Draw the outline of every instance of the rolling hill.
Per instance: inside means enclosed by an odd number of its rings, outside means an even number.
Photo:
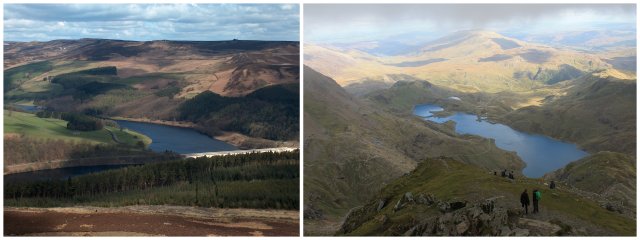
[[[583,148],[592,152],[605,151],[611,151],[635,155],[636,151],[635,141],[636,137],[636,81],[619,79],[605,72],[595,72],[568,82],[562,87],[566,88],[559,93],[546,96],[544,104],[520,108],[496,118],[500,121],[520,130],[542,134],[577,143]]]
[[[138,84],[139,89],[152,84],[149,78],[162,79],[166,81],[180,80],[183,87],[177,96],[189,96],[207,90],[223,95],[235,96],[244,95],[266,85],[294,82],[298,81],[298,42],[250,41],[243,40],[223,41],[149,41],[145,42],[99,39],[81,39],[79,40],[57,40],[46,42],[9,42],[5,44],[5,70],[20,67],[30,70],[34,68],[31,64],[47,65],[47,67],[25,72],[17,85],[40,80],[48,76],[53,76],[72,71],[103,66],[114,66],[119,69],[118,75]],[[29,93],[30,88],[21,88]],[[163,73],[163,76],[153,75]]]
[[[305,45],[305,64],[335,79],[342,86],[371,81],[391,83],[396,82],[392,74],[404,74],[429,81],[437,85],[447,86],[463,92],[475,92],[526,91],[538,87],[575,78],[587,72],[619,66],[624,59],[617,59],[616,56],[627,57],[624,53],[611,54],[602,54],[527,42],[504,36],[494,32],[472,30],[474,31],[460,31],[432,41],[426,44],[413,53],[388,57],[375,56],[359,50],[347,50],[325,45]],[[635,78],[635,72],[625,71],[629,78]]]
[[[263,142],[268,145],[280,144],[274,141],[297,140],[297,134],[297,120],[298,114],[291,110],[292,104],[281,105],[283,98],[295,98],[299,93],[296,87],[299,80],[299,42],[234,40],[228,41],[174,41],[162,40],[145,42],[101,39],[80,39],[76,40],[57,40],[46,42],[6,42],[5,47],[4,93],[6,102],[32,101],[51,110],[63,112],[77,112],[86,114],[139,120],[188,121],[207,134],[218,135],[222,131],[240,133],[245,138],[259,138],[268,140]],[[197,118],[185,115],[182,110],[189,107],[191,99],[210,93],[234,100],[234,104],[224,112],[243,119],[242,123],[221,125],[211,123],[220,119],[213,111]],[[260,112],[256,114],[238,108],[238,104],[249,100],[253,99],[253,106],[260,105]],[[212,103],[201,103],[197,107],[208,109]],[[250,96],[253,92],[261,95],[260,99]]]

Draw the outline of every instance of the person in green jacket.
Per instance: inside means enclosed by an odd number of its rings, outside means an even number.
[[[532,193],[533,207],[533,212],[531,213],[537,213],[539,212],[538,205],[539,201],[541,198],[541,192],[539,190],[535,189]]]

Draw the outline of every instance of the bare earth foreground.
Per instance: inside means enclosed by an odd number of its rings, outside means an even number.
[[[22,235],[61,236],[223,236],[299,236],[299,212],[283,210],[233,209],[221,209],[175,206],[128,206],[115,208],[85,207],[55,208],[21,208],[5,207],[4,214],[4,236]]]

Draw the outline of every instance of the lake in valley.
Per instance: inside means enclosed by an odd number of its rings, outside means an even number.
[[[589,155],[588,153],[580,149],[577,145],[560,141],[546,136],[535,134],[529,134],[515,130],[504,124],[491,123],[483,119],[479,119],[476,115],[457,112],[450,116],[444,117],[439,117],[433,116],[433,113],[444,110],[441,107],[433,104],[424,104],[415,106],[414,110],[414,114],[426,120],[441,123],[452,121],[456,122],[455,131],[460,134],[470,134],[493,139],[498,147],[504,150],[516,152],[519,157],[527,164],[523,171],[524,176],[535,178],[541,177],[545,174],[563,167],[569,163]]]

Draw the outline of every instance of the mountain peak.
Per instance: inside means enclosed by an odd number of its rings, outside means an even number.
[[[502,38],[506,37],[496,32],[487,30],[479,29],[473,29],[471,30],[464,30],[458,31],[452,34],[458,34],[472,36],[477,37],[496,38],[496,37],[501,38]]]
[[[496,32],[484,30],[464,30],[455,32],[433,41],[424,46],[421,50],[423,52],[435,52],[455,48],[457,49],[461,47],[469,49],[464,55],[468,55],[468,51],[482,50],[477,47],[482,45],[486,46],[495,45],[497,49],[507,50],[509,49],[521,47],[522,45],[520,41],[506,37]]]

